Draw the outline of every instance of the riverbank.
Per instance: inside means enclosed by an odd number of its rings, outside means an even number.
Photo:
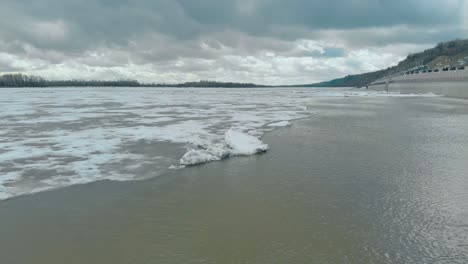
[[[399,75],[391,77],[383,78],[372,83],[368,87],[372,90],[393,92],[405,94],[425,94],[430,93],[447,96],[447,97],[456,98],[468,99],[468,70],[462,69],[464,70],[455,70],[445,71],[441,70],[436,72],[431,70],[430,72],[426,71],[419,73],[420,72],[409,74]]]
[[[96,182],[17,198],[0,202],[0,254],[4,263],[32,263],[39,264],[70,263],[362,263],[465,263],[468,259],[468,221],[467,167],[468,151],[468,104],[464,101],[445,98],[423,98],[351,97],[313,99],[310,104],[316,114],[307,119],[293,122],[293,126],[269,133],[261,140],[270,145],[270,151],[262,155],[235,158],[174,171],[153,179],[129,182]]]

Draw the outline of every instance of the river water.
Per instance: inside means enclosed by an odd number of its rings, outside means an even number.
[[[141,171],[148,175],[153,172],[160,176],[138,181],[98,181],[21,197],[0,202],[0,255],[4,263],[277,263],[467,263],[468,257],[468,101],[428,96],[402,96],[342,90],[311,92],[299,88],[293,96],[295,101],[288,107],[295,110],[286,117],[270,120],[265,123],[298,118],[302,115],[309,117],[290,122],[293,125],[264,131],[257,127],[265,135],[261,140],[270,146],[269,152],[258,155],[235,157],[198,166],[161,172],[156,164],[146,163]],[[145,153],[168,153],[174,157],[168,165],[185,153],[186,149],[167,141],[155,145],[139,142]],[[100,173],[118,171],[122,164],[110,164],[100,168]]]

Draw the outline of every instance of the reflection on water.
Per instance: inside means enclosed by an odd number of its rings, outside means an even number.
[[[468,101],[439,98],[322,98],[312,100],[311,107],[318,113],[308,119],[296,122],[291,128],[280,129],[263,137],[272,149],[264,155],[237,158],[172,172],[164,177],[140,182],[113,183],[109,182],[95,183],[17,199],[0,204],[0,256],[7,263],[468,263]]]

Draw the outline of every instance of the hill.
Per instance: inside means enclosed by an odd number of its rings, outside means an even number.
[[[468,65],[468,39],[464,40],[456,40],[440,43],[435,47],[421,52],[408,55],[406,59],[398,63],[398,65],[390,67],[386,69],[362,74],[353,75],[349,75],[343,78],[336,79],[329,81],[313,84],[299,85],[297,86],[314,87],[362,87],[380,78],[400,72],[409,70],[417,67],[438,68],[454,66],[464,66]]]

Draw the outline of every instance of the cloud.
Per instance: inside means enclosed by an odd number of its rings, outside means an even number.
[[[412,52],[432,46],[438,42],[464,36],[467,32],[466,3],[462,0],[433,1],[373,0],[288,0],[83,0],[9,0],[0,2],[0,55],[0,72],[21,71],[42,75],[48,78],[102,78],[111,79],[128,78],[151,82],[175,82],[204,79],[266,83],[293,83],[321,81],[343,75],[388,67]]]
[[[66,40],[68,34],[68,30],[63,21],[59,20],[55,21],[42,21],[36,22],[32,24],[28,27],[29,34],[36,38],[40,41],[51,42],[60,42]]]

